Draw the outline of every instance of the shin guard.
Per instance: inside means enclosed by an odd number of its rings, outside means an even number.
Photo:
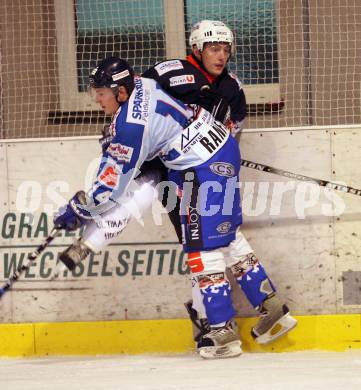
[[[203,298],[203,302],[205,307],[209,325],[215,325],[227,322],[234,317],[236,313],[232,306],[231,289],[229,282],[225,278],[224,272],[217,273],[198,276],[199,287]]]
[[[263,302],[276,291],[272,283],[268,277],[263,267],[258,260],[254,253],[249,253],[241,258],[237,263],[230,266],[231,270],[249,301],[255,309],[259,309]]]

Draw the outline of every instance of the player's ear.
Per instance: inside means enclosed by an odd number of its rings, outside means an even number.
[[[122,103],[126,102],[128,100],[129,96],[129,95],[125,86],[119,86],[118,97],[118,101]]]
[[[201,53],[199,49],[198,49],[196,45],[193,45],[192,52],[195,57],[200,61],[201,61]]]

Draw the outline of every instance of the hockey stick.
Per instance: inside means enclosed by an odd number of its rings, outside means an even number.
[[[25,271],[29,269],[31,265],[59,233],[60,229],[59,227],[54,227],[49,235],[46,239],[33,253],[29,254],[28,258],[28,262],[17,269],[13,274],[0,289],[0,299],[6,293]]]
[[[199,333],[195,335],[194,336],[194,341],[199,342],[203,336],[209,332],[211,330],[207,319],[200,319],[199,320],[197,311],[192,307],[193,303],[193,301],[191,300],[184,303],[186,309],[189,315],[191,321],[194,325],[199,331]]]
[[[245,167],[282,176],[301,181],[311,182],[320,186],[326,187],[332,189],[359,196],[361,196],[361,189],[358,189],[344,185],[331,182],[326,180],[318,179],[298,174],[293,173],[288,171],[276,168],[266,165],[254,162],[247,160],[242,160],[241,165]]]

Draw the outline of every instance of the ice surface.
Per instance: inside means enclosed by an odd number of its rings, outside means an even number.
[[[224,390],[253,389],[268,390],[311,390],[315,389],[330,390],[361,390],[361,351],[353,351],[336,353],[307,351],[290,353],[246,353],[238,358],[207,361],[203,360],[196,355],[164,355],[77,357],[61,357],[14,359],[0,359],[0,390],[6,390],[119,390]]]

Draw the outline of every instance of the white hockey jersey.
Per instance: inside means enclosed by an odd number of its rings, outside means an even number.
[[[200,109],[196,118],[193,118],[193,110],[184,104],[165,93],[154,80],[139,77],[135,77],[135,87],[128,101],[122,105],[114,116],[111,125],[111,130],[113,138],[102,159],[96,180],[87,194],[96,205],[109,201],[118,202],[121,196],[126,193],[130,183],[139,173],[139,168],[143,162],[159,156],[168,168],[176,170],[182,170],[202,164],[214,155],[225,143],[229,136],[229,132],[221,123],[214,121],[213,117],[205,109]]]

